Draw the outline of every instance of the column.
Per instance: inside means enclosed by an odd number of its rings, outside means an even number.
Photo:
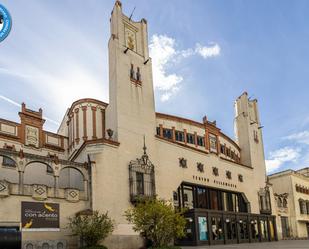
[[[86,180],[84,180],[84,188],[85,198],[87,201],[89,196],[88,189],[88,181]]]
[[[59,176],[54,176],[54,197],[58,197],[59,195]]]
[[[87,139],[87,106],[83,106],[82,108],[83,114],[83,140],[86,141]]]
[[[23,195],[24,193],[24,173],[23,171],[19,171],[19,194]]]
[[[92,139],[97,139],[96,132],[96,114],[97,108],[94,106],[91,107],[92,113],[92,120],[93,132]]]

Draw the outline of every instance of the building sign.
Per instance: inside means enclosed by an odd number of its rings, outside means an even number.
[[[22,230],[29,230],[36,231],[34,230],[43,231],[59,231],[60,225],[60,215],[59,204],[52,203],[38,202],[21,202],[21,214]]]

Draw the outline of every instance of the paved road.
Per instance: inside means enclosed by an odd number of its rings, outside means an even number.
[[[182,249],[234,249],[309,249],[309,240],[280,240],[282,241],[274,242],[253,243],[234,244],[228,245],[216,245],[208,246],[188,247],[182,247]]]

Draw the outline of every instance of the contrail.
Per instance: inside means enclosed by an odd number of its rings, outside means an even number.
[[[0,99],[2,99],[8,102],[9,103],[14,105],[18,107],[20,107],[22,106],[18,103],[2,95],[0,95]]]
[[[42,117],[47,121],[59,126],[60,124],[60,123],[49,118],[45,116]]]
[[[2,95],[0,95],[0,99],[1,99],[11,104],[20,108],[21,106],[22,105],[18,103],[13,100],[6,97]],[[44,116],[43,118],[47,121],[54,124],[59,126],[60,124],[60,123],[54,120]]]

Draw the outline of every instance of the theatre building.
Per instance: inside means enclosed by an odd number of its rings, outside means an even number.
[[[223,133],[217,123],[202,116],[200,122],[155,111],[154,91],[152,77],[152,61],[148,52],[147,22],[144,18],[136,23],[123,14],[121,3],[117,0],[111,13],[110,26],[111,32],[108,46],[109,54],[109,103],[89,98],[77,100],[69,107],[57,132],[53,133],[44,130],[43,110],[36,111],[30,110],[24,103],[19,114],[21,121],[17,123],[0,118],[0,243],[4,243],[3,235],[9,234],[22,242],[24,249],[49,249],[76,248],[77,240],[67,227],[69,216],[90,214],[92,210],[107,211],[115,222],[115,231],[105,242],[108,248],[135,249],[142,245],[142,238],[132,230],[132,225],[127,223],[123,212],[136,203],[138,196],[156,196],[173,202],[176,209],[184,207],[188,210],[185,215],[187,220],[186,237],[174,243],[182,245],[200,245],[272,241],[277,239],[277,235],[273,194],[271,185],[267,182],[266,175],[262,134],[257,101],[249,99],[246,91],[235,100],[235,139]]]

